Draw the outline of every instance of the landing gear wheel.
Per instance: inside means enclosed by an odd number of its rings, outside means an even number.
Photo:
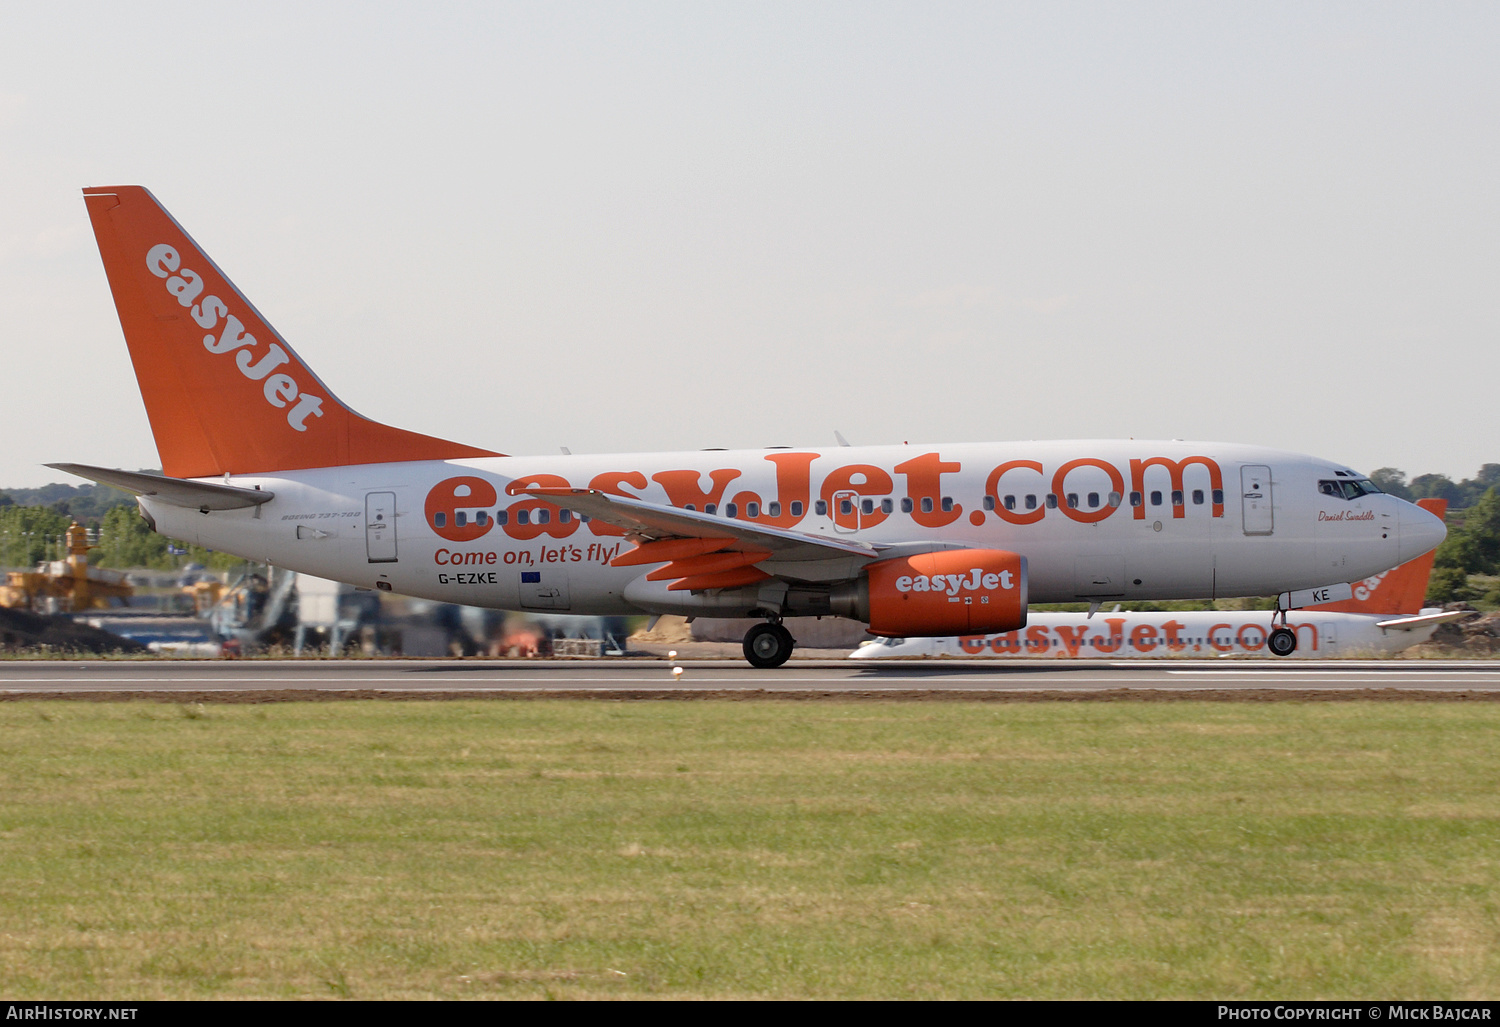
[[[1267,639],[1267,646],[1272,653],[1279,657],[1289,656],[1295,651],[1297,644],[1296,634],[1286,627],[1280,627],[1272,631]]]
[[[756,668],[767,669],[780,666],[788,660],[795,646],[795,642],[789,631],[779,624],[764,623],[752,627],[745,636],[743,644],[744,655],[749,663]]]

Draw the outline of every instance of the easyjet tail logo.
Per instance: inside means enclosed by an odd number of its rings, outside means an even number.
[[[180,256],[172,246],[158,243],[146,254],[146,265],[153,275],[164,280],[166,289],[182,307],[189,308],[194,322],[204,329],[215,329],[223,317],[223,325],[217,337],[211,333],[203,336],[203,345],[209,352],[220,355],[235,353],[234,362],[246,378],[261,383],[265,400],[274,407],[287,410],[286,420],[295,431],[307,431],[307,417],[321,417],[324,398],[304,392],[293,377],[275,369],[291,362],[291,357],[278,343],[272,343],[262,352],[255,351],[258,343],[220,297],[212,294],[199,299],[205,288],[202,276],[192,269],[181,267]]]

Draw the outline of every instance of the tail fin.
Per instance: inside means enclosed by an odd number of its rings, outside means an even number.
[[[498,454],[369,421],[342,404],[147,190],[138,186],[85,189],[84,196],[165,473],[178,478],[381,462],[493,456]]]
[[[1384,573],[1354,584],[1354,599],[1307,608],[1320,611],[1374,614],[1415,614],[1423,608],[1436,550],[1431,550],[1421,556]],[[1416,501],[1417,505],[1441,518],[1446,515],[1447,500],[1425,498]]]

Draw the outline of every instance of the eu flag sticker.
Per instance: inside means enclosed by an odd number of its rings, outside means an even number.
[[[521,583],[540,583],[541,577],[540,572],[531,571],[531,572],[521,572]]]

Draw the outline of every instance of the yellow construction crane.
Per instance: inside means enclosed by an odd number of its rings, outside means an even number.
[[[7,574],[5,584],[0,586],[0,606],[25,609],[42,613],[57,613],[109,607],[117,600],[125,600],[134,593],[124,574],[90,567],[87,560],[87,552],[94,547],[87,542],[87,529],[74,521],[66,531],[67,556],[65,560],[43,561],[34,571],[12,571]]]

